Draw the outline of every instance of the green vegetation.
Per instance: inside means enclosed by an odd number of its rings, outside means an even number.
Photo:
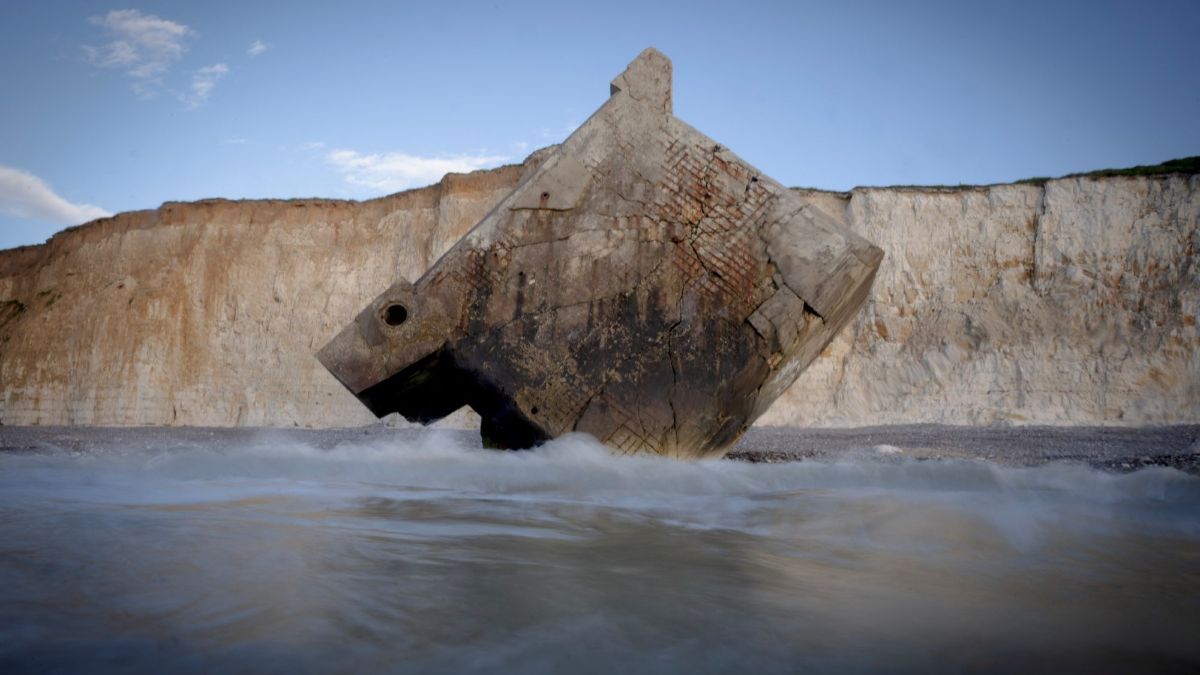
[[[1183,174],[1195,174],[1200,173],[1200,156],[1194,156],[1171,160],[1155,165],[1141,165],[1127,168],[1113,169],[1102,169],[1088,172],[1069,174],[1062,178],[1093,177],[1146,176],[1162,175],[1178,173]],[[1034,177],[1015,181],[1019,184],[1043,185],[1051,178],[1045,177]]]
[[[1155,165],[1145,165],[1116,169],[1103,169],[1087,172],[1068,174],[1060,178],[1090,177],[1095,178],[1129,176],[1154,176],[1174,174],[1200,174],[1200,155],[1166,161]],[[961,184],[953,185],[899,185],[881,186],[887,189],[936,190],[952,191],[983,189],[993,185]],[[1043,186],[1054,177],[1039,176],[1016,180],[1014,184]],[[791,189],[824,191],[817,188],[795,187]],[[839,193],[846,197],[851,193]]]

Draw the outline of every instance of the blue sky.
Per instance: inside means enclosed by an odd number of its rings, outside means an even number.
[[[645,46],[655,45],[675,62],[675,114],[785,184],[844,190],[857,185],[987,183],[1200,155],[1200,1],[1087,2],[568,2],[119,2],[4,0],[0,16],[0,248],[40,242],[61,228],[107,213],[155,207],[165,201],[207,198],[322,197],[367,198],[436,181],[441,173],[519,161],[531,150],[561,140],[607,98],[609,80]]]

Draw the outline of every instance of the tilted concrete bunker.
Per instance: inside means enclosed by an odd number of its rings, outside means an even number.
[[[397,411],[410,421],[431,422],[468,404],[481,415],[484,444],[506,448],[528,447],[574,430],[589,433],[616,450],[698,458],[723,454],[797,377],[864,304],[883,252],[672,115],[671,62],[655,49],[646,49],[611,84],[611,97],[519,186],[413,284],[401,279],[381,294],[317,354],[322,363],[378,417]]]

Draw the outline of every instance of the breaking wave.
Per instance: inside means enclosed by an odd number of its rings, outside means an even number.
[[[880,670],[1144,669],[1200,664],[1200,649],[1192,638],[1200,620],[1200,479],[1162,467],[1117,475],[1066,462],[1025,469],[973,461],[916,461],[891,453],[867,453],[838,461],[765,464],[613,456],[588,436],[567,436],[525,453],[481,450],[453,432],[426,431],[403,438],[354,438],[321,446],[267,431],[248,441],[162,439],[137,445],[0,453],[0,665],[22,669],[153,669],[167,657],[183,671],[235,667],[269,671],[378,670],[588,672],[684,670]]]

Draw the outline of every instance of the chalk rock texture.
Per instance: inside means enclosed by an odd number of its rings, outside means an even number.
[[[125,213],[61,232],[46,244],[0,252],[0,424],[256,426],[355,426],[377,421],[322,368],[313,355],[378,289],[380,279],[420,274],[516,185],[524,171],[537,165],[536,153],[525,165],[446,177],[437,185],[364,202],[328,200],[209,200],[193,203],[168,203],[156,210]]]
[[[864,308],[756,423],[774,425],[849,426],[891,423],[1120,425],[1194,423],[1200,420],[1200,176],[1167,175],[1150,177],[1070,178],[1039,185],[1002,185],[962,189],[858,188],[847,194],[805,190],[793,192],[882,248],[885,254]],[[264,200],[169,203],[156,210],[124,213],[64,231],[43,245],[0,251],[0,424],[348,426],[375,422],[375,418],[312,357],[392,279],[416,279],[546,159],[541,150],[522,165],[447,177],[437,185],[368,201]],[[451,423],[478,424],[478,419],[459,416]]]
[[[618,451],[697,457],[723,454],[795,379],[863,305],[883,252],[671,114],[671,61],[649,48],[611,83],[611,98],[505,199],[413,285],[402,278],[371,302],[320,354],[321,362],[378,416],[398,412],[411,421],[432,422],[468,405],[480,415],[485,444],[518,449],[573,431],[587,432]]]
[[[882,247],[886,253],[864,313],[825,352],[762,421],[767,424],[841,426],[922,421],[956,424],[1142,424],[1193,423],[1200,419],[1200,198],[1200,175],[1131,178],[1072,178],[1049,181],[1045,186],[1005,185],[951,190],[859,188],[843,200],[853,229]]]

